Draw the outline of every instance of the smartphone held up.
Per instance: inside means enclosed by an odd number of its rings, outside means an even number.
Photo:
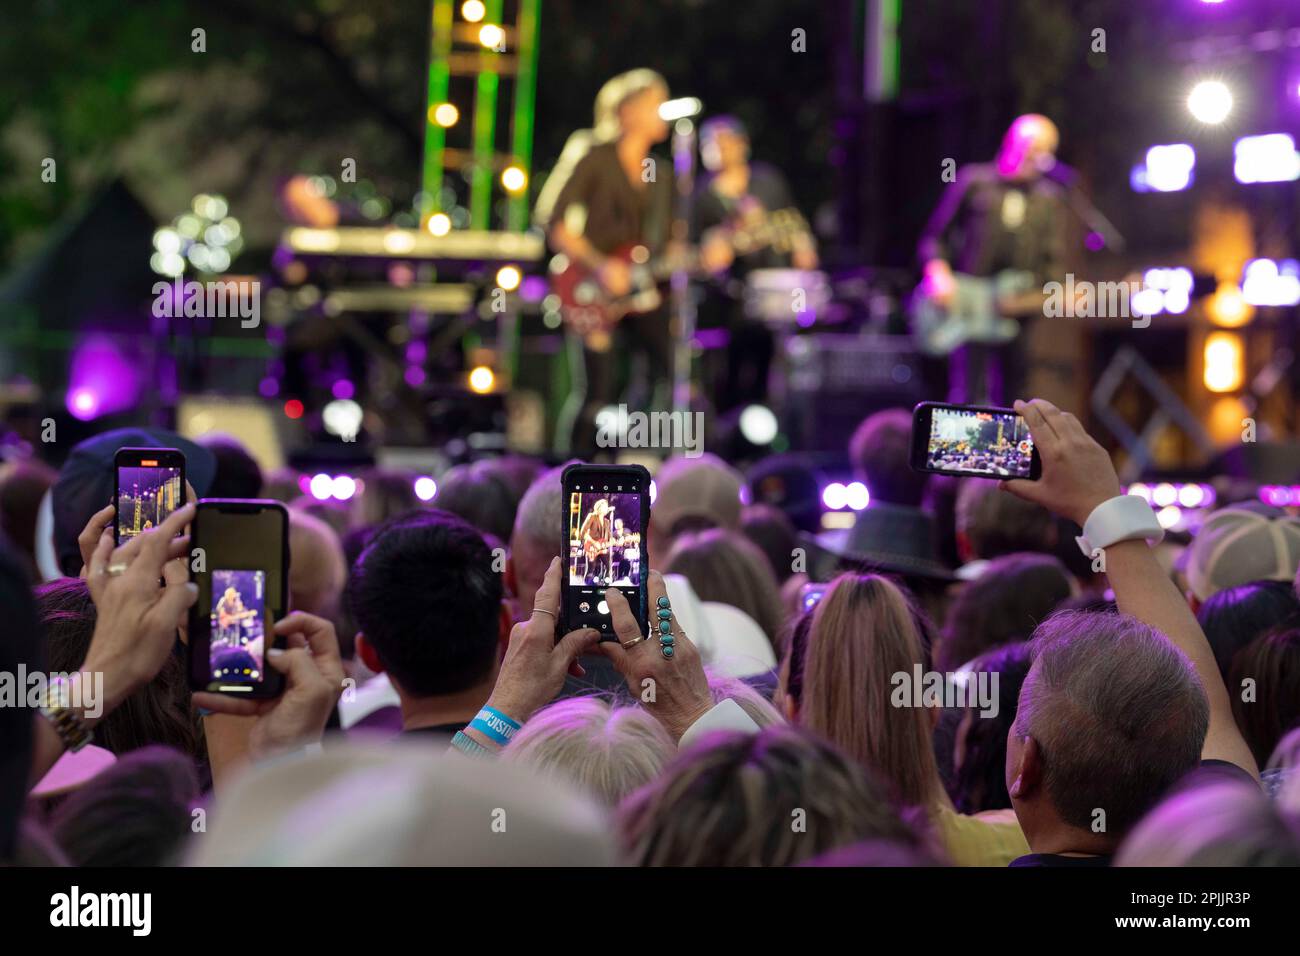
[[[116,546],[125,543],[139,534],[159,526],[176,510],[185,505],[186,489],[185,455],[176,448],[120,448],[115,455],[115,486],[113,503],[115,507],[114,538]]]
[[[913,416],[910,462],[913,470],[964,477],[1038,480],[1041,475],[1041,460],[1024,418],[1012,409],[986,406],[945,404],[925,402],[916,406]]]
[[[579,628],[592,628],[600,632],[603,639],[614,639],[614,629],[605,593],[608,588],[617,588],[627,599],[645,635],[647,631],[648,583],[647,532],[650,512],[649,473],[643,466],[571,465],[562,474],[563,495],[566,506],[561,533],[561,552],[566,563],[561,592],[561,619],[556,633],[560,635]]]
[[[254,698],[276,698],[283,690],[283,675],[267,666],[267,653],[274,644],[274,624],[287,613],[288,549],[288,514],[284,505],[276,501],[205,499],[198,503],[191,534],[192,552],[201,559],[191,563],[192,578],[199,590],[189,616],[189,676],[191,689]]]

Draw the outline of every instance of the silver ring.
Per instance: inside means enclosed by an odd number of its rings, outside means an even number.
[[[118,576],[124,573],[128,567],[127,563],[119,562],[107,566],[103,569],[103,573],[109,576]]]
[[[537,613],[538,612],[550,615],[553,619],[557,619],[557,615],[555,613],[543,608],[534,606],[532,609],[533,613]]]
[[[644,637],[638,637],[628,641],[624,642],[620,642],[623,647],[627,648],[632,646],[648,639]]]

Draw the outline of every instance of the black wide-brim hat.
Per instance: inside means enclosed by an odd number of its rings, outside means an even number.
[[[877,503],[858,513],[856,522],[847,533],[828,532],[817,536],[801,535],[801,540],[810,550],[809,573],[815,579],[823,581],[847,566],[866,571],[876,570],[908,577],[916,577],[945,582],[958,580],[956,573],[939,559],[935,540],[936,534],[933,518],[920,508]]]

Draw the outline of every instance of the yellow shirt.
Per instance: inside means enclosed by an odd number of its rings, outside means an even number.
[[[950,808],[941,806],[934,809],[932,819],[937,833],[952,863],[957,866],[988,866],[1005,867],[1014,859],[1030,852],[1013,810],[1008,809],[984,812],[973,816],[961,814]]]

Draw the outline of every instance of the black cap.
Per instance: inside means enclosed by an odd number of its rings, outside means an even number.
[[[88,439],[75,446],[62,468],[52,488],[53,529],[55,553],[63,574],[74,576],[79,573],[82,561],[77,539],[92,516],[112,501],[115,487],[114,459],[118,449],[134,447],[176,448],[184,454],[186,461],[186,479],[193,486],[198,497],[207,495],[216,474],[216,458],[209,450],[176,434],[160,429],[125,428],[106,432]]]

